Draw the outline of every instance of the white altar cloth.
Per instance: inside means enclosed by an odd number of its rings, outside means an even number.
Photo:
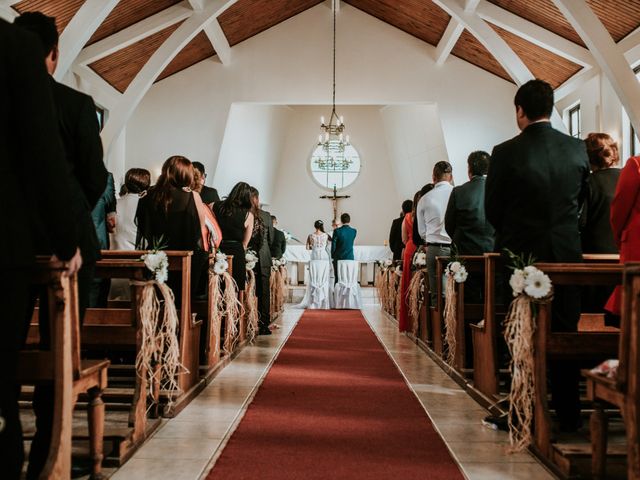
[[[388,246],[364,246],[356,245],[354,248],[354,256],[356,261],[363,263],[372,263],[380,260],[384,260],[392,257],[392,252]],[[311,251],[306,249],[305,245],[287,245],[287,246],[284,256],[288,262],[307,263],[310,261],[310,257]]]

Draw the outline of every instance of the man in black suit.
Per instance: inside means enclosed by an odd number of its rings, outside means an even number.
[[[553,129],[549,120],[553,109],[553,88],[542,80],[531,80],[520,87],[515,97],[517,123],[522,132],[514,138],[494,147],[486,183],[485,205],[487,218],[496,230],[496,251],[501,252],[506,248],[517,254],[533,255],[537,261],[557,262],[582,262],[578,217],[589,173],[588,160],[584,142]],[[575,430],[580,425],[578,384],[580,371],[572,365],[555,363],[550,369],[551,390],[561,430]],[[555,331],[576,331],[580,314],[580,302],[579,289],[572,287],[556,287],[554,293],[552,327]]]
[[[389,246],[393,254],[393,260],[397,261],[402,259],[402,252],[405,246],[402,240],[402,227],[405,216],[407,213],[411,213],[413,206],[412,200],[406,200],[402,203],[400,216],[394,219],[391,226],[389,234]]]
[[[19,390],[16,379],[18,354],[24,335],[24,319],[27,313],[31,270],[41,236],[46,235],[50,240],[51,250],[61,260],[70,261],[69,274],[76,273],[82,264],[73,217],[69,214],[73,202],[69,186],[69,171],[65,161],[63,147],[58,134],[50,86],[42,60],[42,52],[38,39],[31,34],[15,27],[0,19],[0,215],[3,225],[3,233],[0,238],[0,302],[2,309],[0,316],[0,412],[4,425],[0,430],[0,470],[2,477],[11,480],[20,478],[24,455],[17,397]],[[37,223],[42,227],[40,233],[35,231]]]
[[[200,193],[202,199],[205,204],[207,204],[211,209],[213,204],[220,201],[220,198],[216,189],[205,185],[206,176],[205,169],[204,165],[200,162],[192,162],[193,165],[201,174],[202,189]]]
[[[257,254],[259,259],[254,271],[256,275],[256,294],[258,301],[259,325],[259,335],[271,335],[272,331],[268,328],[271,322],[270,315],[270,278],[272,263],[272,257],[271,252],[274,236],[274,230],[270,213],[261,209],[259,211],[260,221],[262,228],[260,244]],[[251,187],[252,195],[252,199],[256,205],[260,205],[258,189]]]
[[[55,81],[51,76],[49,80],[53,96],[58,122],[58,131],[63,143],[66,161],[71,172],[70,181],[70,190],[73,200],[72,214],[77,222],[75,226],[83,259],[83,266],[78,275],[78,293],[81,322],[89,301],[89,295],[94,275],[95,263],[100,257],[100,247],[91,215],[92,210],[105,190],[107,179],[107,171],[103,162],[103,154],[95,105],[91,97]],[[51,435],[53,398],[53,389],[49,386],[38,386],[34,393],[34,408],[37,418],[36,425],[37,431],[31,446],[29,467],[27,478],[37,478],[46,460]],[[15,20],[15,24],[37,35],[43,48],[44,60],[48,73],[52,75],[57,67],[58,55],[58,34],[55,24],[55,19],[38,12],[26,12]],[[40,327],[41,342],[48,345],[49,335],[46,322],[41,322]],[[40,309],[41,316],[47,315],[46,309]]]
[[[276,228],[278,224],[277,218],[272,215],[271,217],[273,229],[273,242],[271,246],[271,254],[272,258],[279,259],[283,257],[286,250],[287,245],[285,236],[284,232]]]

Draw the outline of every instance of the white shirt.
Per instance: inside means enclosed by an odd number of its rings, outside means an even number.
[[[453,187],[448,181],[442,181],[435,184],[434,188],[420,199],[416,210],[416,214],[419,234],[426,243],[434,243],[451,244],[451,239],[446,232],[444,226],[444,219],[449,199]]]
[[[137,226],[135,223],[135,217],[139,199],[139,194],[135,193],[129,193],[117,199],[117,219],[115,231],[111,236],[111,250],[135,250],[135,246],[137,230]]]

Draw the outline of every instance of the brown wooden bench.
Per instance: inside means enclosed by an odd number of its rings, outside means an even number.
[[[47,258],[39,258],[35,266],[32,284],[47,285],[48,294],[51,341],[50,350],[25,350],[20,353],[18,379],[23,384],[54,384],[53,430],[49,454],[40,478],[53,478],[66,479],[70,477],[71,467],[71,447],[73,411],[79,395],[86,392],[89,396],[88,415],[90,451],[92,462],[92,476],[96,478],[100,477],[103,453],[104,407],[101,395],[107,384],[107,376],[108,360],[80,360],[80,332],[78,312],[77,285],[77,277],[67,277],[65,273],[66,267],[64,263],[51,261]]]

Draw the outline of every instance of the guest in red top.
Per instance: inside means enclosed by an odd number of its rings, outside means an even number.
[[[615,194],[611,206],[611,224],[613,232],[614,240],[619,249],[620,255],[620,264],[632,261],[640,261],[640,157],[630,157],[620,175]],[[620,315],[621,309],[621,290],[618,286],[604,308],[615,315]]]
[[[401,231],[402,241],[405,246],[403,251],[402,258],[403,263],[400,292],[400,296],[401,300],[399,318],[399,331],[402,332],[409,330],[411,324],[408,312],[408,302],[407,295],[411,278],[411,269],[412,261],[416,248],[412,238],[412,233],[415,216],[414,207],[419,199],[420,193],[418,191],[414,197],[414,203],[410,200],[405,200],[402,205],[402,210],[405,215],[401,227]]]

